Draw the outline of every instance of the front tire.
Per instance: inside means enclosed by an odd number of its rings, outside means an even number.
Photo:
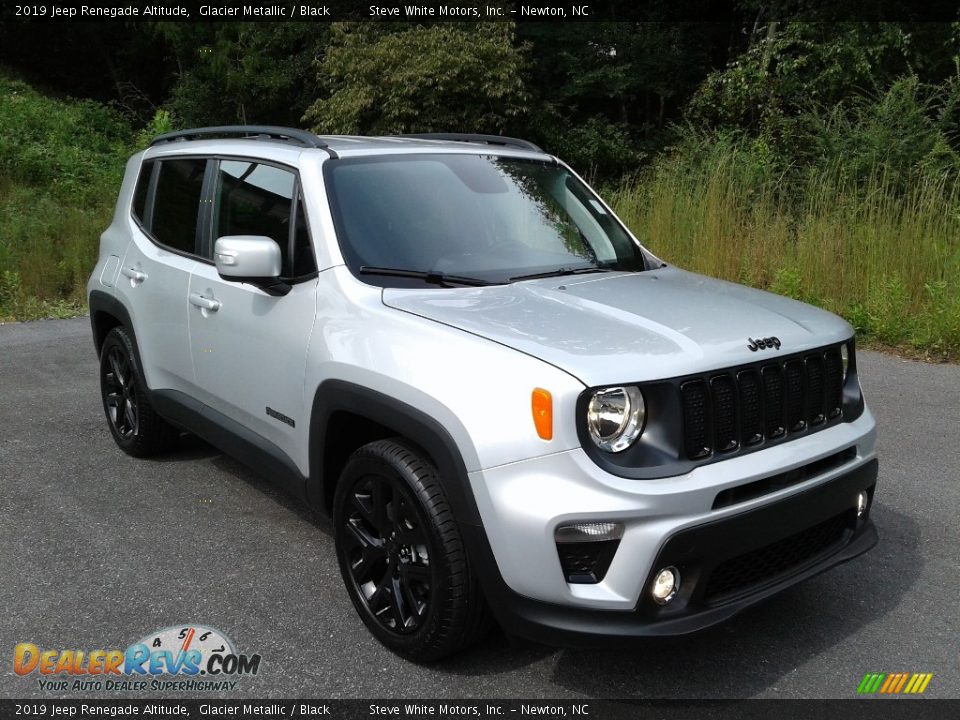
[[[128,454],[137,457],[144,457],[169,448],[176,440],[178,433],[153,410],[129,333],[121,326],[110,329],[101,348],[100,371],[100,383],[103,406],[113,438],[121,449]]]
[[[372,634],[391,651],[416,662],[430,662],[460,650],[478,640],[490,626],[488,612],[435,468],[418,452],[397,440],[380,440],[361,447],[351,457],[341,475],[334,498],[334,518],[337,555],[343,579],[355,607]]]

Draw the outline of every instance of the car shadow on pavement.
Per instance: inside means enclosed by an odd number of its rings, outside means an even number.
[[[145,461],[166,463],[171,462],[180,462],[192,460],[198,460],[212,457],[222,454],[218,450],[208,443],[194,435],[187,433],[183,433],[176,442],[176,446],[164,452],[146,457]]]
[[[222,472],[237,478],[291,512],[297,515],[299,519],[315,526],[321,531],[332,537],[332,524],[313,510],[305,502],[249,468],[245,465],[229,456],[221,454],[214,449],[215,456],[211,461],[212,465]]]
[[[441,673],[460,676],[472,676],[495,675],[512,672],[530,665],[558,652],[557,648],[550,647],[516,638],[507,637],[499,627],[494,627],[487,637],[478,643],[449,658],[444,659],[430,668]]]
[[[880,543],[868,553],[787,591],[717,627],[690,636],[641,640],[636,648],[625,650],[565,650],[558,656],[553,679],[557,685],[588,696],[647,699],[748,697],[777,690],[784,677],[845,641],[859,630],[895,610],[921,578],[920,527],[912,517],[888,508],[882,508],[886,523],[880,524]],[[883,541],[884,524],[896,529],[896,540]],[[809,688],[810,693],[822,692],[824,688]]]
[[[163,453],[145,458],[147,462],[174,463],[201,460],[206,460],[217,469],[229,476],[239,479],[281,506],[297,515],[303,520],[315,525],[324,532],[330,534],[330,522],[318,515],[299,499],[254,471],[239,461],[225,454],[205,441],[189,433],[184,433],[179,439],[175,448]]]

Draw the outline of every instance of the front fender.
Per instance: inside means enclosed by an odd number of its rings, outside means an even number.
[[[390,430],[419,446],[431,457],[436,465],[456,519],[461,523],[479,525],[479,516],[470,486],[466,467],[459,447],[446,426],[433,417],[397,399],[366,387],[342,380],[327,380],[319,386],[314,397],[311,416],[309,457],[311,468],[324,469],[326,457],[331,450],[325,446],[331,418],[339,411],[357,414]],[[307,492],[310,503],[316,507],[323,507],[327,499],[328,484],[337,482],[335,478],[322,471],[312,472]]]

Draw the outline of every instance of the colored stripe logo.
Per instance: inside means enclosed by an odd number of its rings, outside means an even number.
[[[923,694],[933,677],[932,673],[867,673],[862,680],[857,689],[857,694]]]

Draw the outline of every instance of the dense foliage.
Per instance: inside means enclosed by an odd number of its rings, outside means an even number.
[[[172,127],[240,122],[302,125],[327,133],[486,132],[527,136],[606,187],[637,234],[665,259],[702,271],[794,295],[843,313],[870,337],[946,355],[960,350],[960,24],[773,21],[768,1],[741,0],[724,22],[672,22],[665,2],[658,22],[617,22],[617,2],[610,3],[609,22],[565,23],[349,24],[245,23],[25,26],[0,28],[0,60],[10,68],[0,86],[0,318],[64,311],[63,301],[77,302],[127,154],[151,133]],[[52,99],[67,94],[88,100]]]
[[[327,26],[304,23],[274,23],[254,24],[241,22],[217,24],[160,23],[155,32],[168,43],[168,51],[175,60],[177,70],[169,97],[160,99],[182,127],[244,123],[299,125],[304,111],[320,94],[320,85],[314,63],[328,42]]]
[[[95,101],[54,100],[37,92],[28,85],[0,76],[0,318],[74,314],[83,306],[82,290],[96,254],[97,240],[109,217],[134,137],[129,124],[121,114]]]
[[[333,134],[394,134],[408,132],[439,132],[455,128],[463,132],[502,132],[517,118],[525,114],[527,97],[522,79],[525,47],[515,45],[511,23],[468,25],[441,23],[425,27],[415,26],[397,30],[395,26],[369,23],[335,24],[325,55],[316,68],[327,93],[309,107],[304,117],[317,132]]]

